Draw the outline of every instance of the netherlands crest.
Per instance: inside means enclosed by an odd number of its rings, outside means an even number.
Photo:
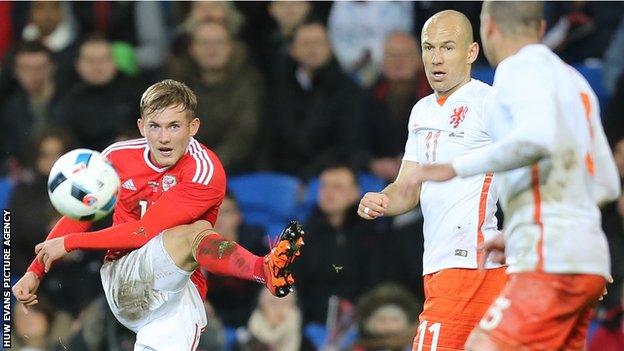
[[[467,106],[461,106],[453,109],[453,113],[450,118],[450,124],[454,127],[452,128],[457,128],[465,118],[468,108]]]

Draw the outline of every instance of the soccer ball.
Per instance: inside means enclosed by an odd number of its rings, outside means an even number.
[[[48,192],[50,200],[57,211],[68,217],[79,220],[97,220],[103,218],[112,210],[116,202],[120,183],[118,175],[107,159],[98,152],[87,149],[76,149],[65,154],[56,161],[51,170],[48,180]]]

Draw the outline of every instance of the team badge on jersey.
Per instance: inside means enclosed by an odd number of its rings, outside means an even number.
[[[468,110],[468,106],[461,106],[453,109],[453,113],[450,118],[450,124],[454,127],[452,128],[457,128],[461,122],[465,119],[465,116]]]
[[[172,175],[164,175],[162,179],[162,186],[163,192],[167,191],[177,183],[177,179]]]

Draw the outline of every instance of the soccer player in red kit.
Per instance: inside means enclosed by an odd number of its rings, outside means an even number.
[[[299,252],[303,232],[297,224],[287,226],[275,248],[265,257],[255,256],[234,242],[228,241],[212,230],[225,193],[226,179],[223,167],[215,154],[193,138],[201,122],[196,116],[197,101],[194,93],[184,84],[166,79],[149,87],[142,96],[140,104],[141,115],[137,123],[144,138],[114,144],[103,151],[119,174],[122,184],[114,213],[112,227],[95,232],[87,232],[91,222],[81,222],[62,217],[44,242],[35,247],[36,255],[26,274],[12,287],[16,298],[26,306],[37,303],[36,293],[40,280],[56,260],[75,249],[108,249],[101,271],[102,282],[110,308],[120,322],[138,334],[134,350],[194,350],[206,320],[202,301],[206,293],[206,280],[198,268],[203,267],[212,273],[232,276],[264,283],[275,296],[286,296],[295,280],[288,268]]]

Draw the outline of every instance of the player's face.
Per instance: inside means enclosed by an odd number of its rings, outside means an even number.
[[[462,28],[459,24],[451,20],[445,20],[441,19],[437,21],[428,22],[423,29],[421,43],[423,63],[428,81],[433,90],[440,96],[448,96],[470,79],[470,69],[471,65],[476,59],[478,52],[478,47],[476,43],[466,43],[465,34],[461,32]]]
[[[158,165],[162,167],[167,167],[176,164],[185,153],[191,138],[197,133],[200,122],[198,118],[190,119],[187,114],[187,110],[182,110],[177,106],[171,106],[164,109],[155,111],[143,118],[140,118],[137,123],[141,133],[147,140],[150,150],[150,159]]]

